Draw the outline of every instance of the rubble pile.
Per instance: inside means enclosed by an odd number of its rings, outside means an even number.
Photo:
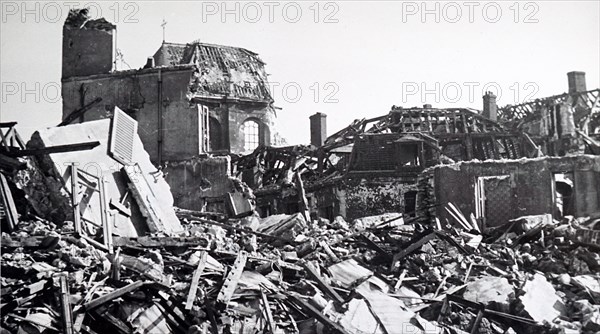
[[[319,217],[307,197],[301,173],[294,166],[312,167],[313,161],[279,149],[268,162],[286,158],[288,162],[276,175],[264,175],[263,181],[273,185],[283,181],[297,192],[297,202],[287,206],[287,214],[263,214],[253,189],[237,179],[232,190],[224,195],[227,209],[222,212],[176,208],[163,171],[153,165],[135,129],[138,123],[116,107],[112,121],[107,119],[46,129],[35,133],[27,145],[11,130],[14,143],[0,152],[0,250],[0,333],[36,334],[41,333],[257,333],[488,333],[596,333],[600,331],[600,232],[597,218],[574,218],[570,216],[555,221],[551,213],[512,219],[501,225],[489,225],[473,215],[464,215],[457,204],[432,202],[426,204],[447,210],[449,220],[428,210],[367,216],[347,221],[340,216]]]
[[[100,249],[75,233],[73,222],[67,221],[59,226],[40,218],[20,221],[11,233],[2,232],[1,287],[2,333],[257,333],[595,333],[600,331],[600,258],[597,242],[597,231],[587,229],[582,219],[570,219],[560,222],[543,217],[525,217],[496,229],[479,232],[473,224],[471,230],[440,224],[434,227],[414,223],[414,219],[397,214],[369,217],[349,222],[340,217],[307,221],[301,213],[260,218],[256,215],[233,219],[220,214],[175,210],[185,229],[185,234],[173,237],[159,234],[136,237],[113,237],[113,252]]]

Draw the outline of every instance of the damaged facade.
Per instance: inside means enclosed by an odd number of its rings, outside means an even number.
[[[329,137],[321,146],[315,147],[303,156],[290,152],[277,159],[284,149],[278,148],[259,149],[252,156],[241,158],[242,169],[253,168],[253,172],[243,174],[261,178],[260,185],[255,191],[258,206],[264,214],[275,212],[288,212],[287,206],[297,203],[294,191],[278,191],[276,187],[286,187],[281,177],[273,183],[271,178],[265,178],[266,174],[288,169],[301,172],[306,180],[306,189],[310,208],[315,215],[332,219],[338,215],[351,219],[358,218],[364,212],[379,214],[391,211],[397,211],[414,214],[416,207],[416,198],[419,187],[417,181],[419,175],[424,169],[443,163],[452,163],[460,161],[499,159],[515,159],[538,156],[539,151],[535,144],[522,131],[511,131],[489,117],[482,116],[478,111],[464,108],[440,109],[426,105],[421,108],[404,108],[393,106],[391,111],[386,115],[374,118],[354,121],[351,125]],[[490,93],[484,96],[484,112],[496,113],[495,97]],[[255,185],[257,181],[245,178],[248,185]],[[305,174],[303,166],[311,170]],[[318,126],[311,118],[311,124]]]
[[[413,215],[437,209],[437,216],[446,214],[439,200],[431,200],[435,194],[454,193],[463,188],[453,186],[451,180],[436,177],[433,185],[427,186],[425,170],[441,164],[450,170],[464,161],[473,161],[469,166],[481,166],[485,160],[489,168],[476,169],[481,173],[479,181],[464,173],[453,178],[464,187],[462,198],[471,198],[467,214],[475,214],[480,221],[485,218],[485,184],[491,184],[494,175],[502,179],[510,175],[514,189],[515,172],[535,182],[525,182],[522,188],[533,189],[528,192],[511,191],[489,198],[490,203],[511,212],[504,214],[514,218],[529,212],[554,212],[555,203],[561,200],[561,194],[555,190],[557,184],[570,194],[573,190],[574,167],[565,161],[562,172],[571,178],[571,184],[557,183],[555,176],[562,168],[550,168],[554,172],[537,174],[537,169],[506,169],[512,161],[549,155],[598,154],[600,130],[599,123],[599,90],[585,91],[585,73],[569,72],[569,92],[517,106],[496,107],[496,97],[490,91],[483,96],[483,111],[461,108],[438,109],[426,104],[421,108],[405,108],[393,106],[387,115],[369,119],[356,120],[350,125],[327,138],[324,131],[326,115],[318,113],[311,117],[311,148],[263,148],[239,160],[237,173],[255,190],[259,212],[264,215],[280,212],[294,212],[302,201],[295,185],[287,180],[292,173],[299,173],[305,181],[307,204],[312,215],[332,219],[339,214],[348,220],[358,218],[365,212],[375,215],[390,212],[402,212]],[[600,213],[597,196],[588,196],[590,191],[584,189],[576,204],[588,209],[565,212],[561,211],[556,217],[575,213],[595,216]],[[597,161],[591,161],[585,180],[593,190],[598,188]],[[531,201],[536,202],[516,211],[514,201]],[[530,197],[532,192],[548,193],[546,197]],[[449,197],[440,196],[442,202],[451,202]],[[478,210],[471,204],[480,201]],[[425,188],[430,194],[427,200]],[[582,177],[582,172],[574,172]]]
[[[424,208],[421,217],[432,221],[436,218],[442,221],[452,219],[451,214],[442,203],[452,203],[469,218],[472,214],[482,227],[498,227],[510,220],[523,216],[538,215],[549,213],[556,219],[566,216],[583,217],[598,217],[600,213],[600,198],[598,192],[600,188],[600,156],[586,155],[561,157],[541,157],[536,159],[472,161],[433,167],[422,173],[419,182],[420,187],[418,208]]]
[[[163,43],[142,69],[115,71],[116,27],[102,19],[90,20],[85,10],[71,12],[63,27],[63,62],[62,83],[63,119],[73,118],[73,111],[81,111],[76,119],[81,122],[110,118],[116,105],[139,123],[138,133],[152,162],[163,167],[178,206],[193,209],[201,209],[209,200],[218,201],[232,187],[229,180],[229,160],[220,158],[213,160],[206,156],[248,153],[260,145],[280,145],[283,141],[276,128],[276,108],[270,92],[264,63],[257,54],[242,48],[194,42],[187,44]]]

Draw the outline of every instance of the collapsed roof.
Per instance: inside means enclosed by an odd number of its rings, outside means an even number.
[[[191,97],[199,99],[214,98],[229,98],[272,103],[273,99],[268,87],[267,74],[264,68],[265,63],[255,53],[243,48],[195,42],[186,44],[168,43],[164,42],[153,56],[156,66],[163,66],[196,65],[196,70],[191,85]]]

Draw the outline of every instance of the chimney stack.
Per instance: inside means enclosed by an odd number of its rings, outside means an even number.
[[[573,71],[567,73],[568,79],[569,94],[583,92],[587,91],[586,86],[585,76],[585,72],[579,71]]]
[[[496,121],[497,121],[497,112],[496,97],[493,93],[488,91],[483,97],[483,116],[491,120]]]
[[[318,147],[322,146],[324,144],[327,137],[326,120],[327,115],[323,113],[318,112],[310,117],[310,126],[311,140],[311,144]]]
[[[63,79],[75,76],[86,76],[98,74],[110,73],[113,69],[115,58],[116,26],[103,18],[93,19],[89,16],[88,9],[71,9],[63,26],[62,67],[62,77]]]
[[[148,57],[147,60],[147,62],[145,66],[144,65],[144,69],[149,68],[154,68],[155,66],[155,61],[153,57]]]

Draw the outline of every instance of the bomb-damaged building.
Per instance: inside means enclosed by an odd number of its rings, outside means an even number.
[[[585,73],[571,71],[568,76],[569,89],[566,93],[514,106],[497,107],[495,95],[489,92],[484,95],[482,111],[465,108],[433,108],[430,104],[419,108],[392,107],[388,114],[370,119],[355,120],[347,127],[328,137],[326,133],[326,115],[319,113],[311,116],[311,147],[277,148],[263,148],[238,162],[239,176],[256,191],[258,211],[263,215],[292,212],[305,205],[313,216],[331,219],[338,215],[351,220],[367,212],[372,215],[390,212],[401,212],[415,216],[429,223],[434,223],[435,217],[452,220],[445,203],[455,203],[457,208],[484,226],[497,226],[501,222],[521,216],[552,212],[557,219],[565,215],[594,216],[600,214],[600,199],[596,193],[600,183],[600,167],[598,157],[586,156],[600,154],[599,103],[600,90],[585,90]],[[306,200],[299,195],[292,175],[302,178]]]
[[[115,26],[103,20],[88,20],[85,10],[72,12],[63,27],[63,119],[71,118],[73,110],[85,110],[78,119],[86,121],[110,117],[115,105],[139,122],[138,133],[153,162],[162,168],[174,194],[175,205],[189,209],[222,211],[240,204],[244,209],[232,209],[237,214],[248,214],[253,209],[251,197],[230,195],[240,190],[230,176],[237,176],[255,191],[257,211],[263,216],[278,213],[291,213],[305,209],[313,215],[333,219],[337,214],[349,220],[367,214],[399,211],[415,215],[435,207],[443,217],[446,213],[428,190],[424,171],[438,165],[495,160],[500,165],[509,160],[581,153],[597,153],[598,105],[598,90],[586,91],[584,72],[569,72],[569,93],[498,109],[495,95],[488,91],[483,97],[482,111],[466,108],[435,108],[430,105],[408,108],[393,106],[386,115],[357,121],[327,138],[325,113],[311,116],[311,146],[286,147],[275,127],[276,108],[270,94],[264,64],[256,54],[246,49],[195,42],[187,44],[163,43],[141,70],[115,71]],[[484,221],[485,198],[483,181],[471,180],[467,191],[473,195],[456,205]],[[573,182],[555,180],[552,172],[550,192],[556,194],[539,209],[520,209],[515,215],[548,210],[547,205],[554,206],[561,194],[553,191],[558,181],[564,193],[573,193]],[[585,203],[585,213],[595,212],[598,205]],[[596,177],[593,173],[585,179],[596,185]],[[435,187],[444,187],[438,179]],[[575,176],[566,170],[567,178]]]
[[[85,9],[71,11],[63,27],[62,84],[63,119],[71,119],[73,111],[79,111],[78,121],[83,122],[112,117],[112,111],[116,105],[138,122],[138,133],[153,163],[162,168],[173,191],[176,205],[197,210],[207,203],[200,199],[213,199],[217,202],[232,187],[229,178],[229,154],[249,153],[259,146],[281,145],[284,141],[276,129],[277,108],[270,92],[264,63],[257,54],[244,48],[195,42],[182,44],[164,42],[141,69],[116,71],[116,26],[104,19],[90,19]],[[208,154],[221,157],[205,158]]]

